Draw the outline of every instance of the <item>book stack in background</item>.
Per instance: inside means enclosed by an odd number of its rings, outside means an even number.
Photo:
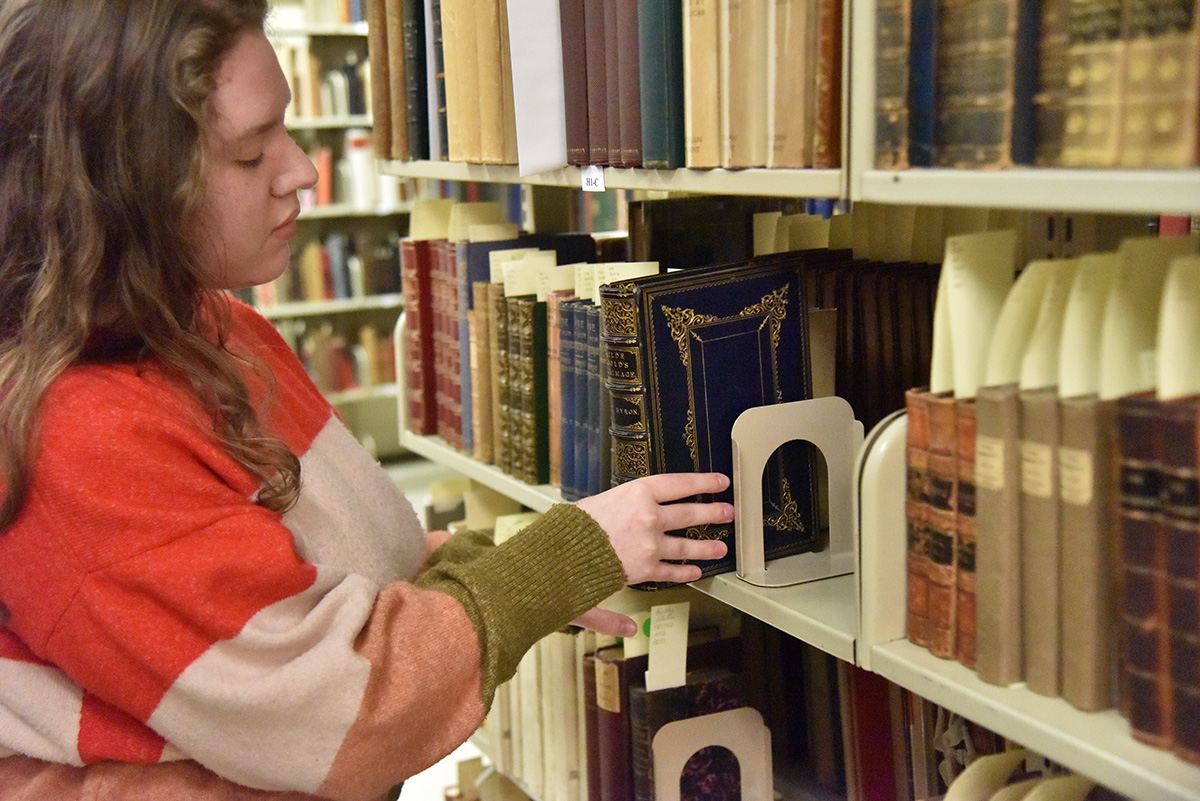
[[[361,231],[349,236],[336,231],[298,243],[287,271],[273,281],[253,288],[254,303],[263,309],[282,303],[303,301],[309,302],[358,298],[400,292],[400,235],[372,236],[369,232]]]
[[[882,169],[934,166],[965,168],[1000,168],[1032,164],[1059,167],[1187,168],[1200,164],[1200,13],[1195,0],[889,0],[878,5],[879,31],[876,65],[876,167]]]
[[[569,164],[651,168],[838,167],[841,147],[842,6],[840,0],[778,0],[769,4],[736,0],[569,0],[516,3],[480,0],[367,0],[378,156],[398,160],[443,159],[457,162],[532,165],[530,172]]]
[[[1200,761],[1196,671],[1200,629],[1196,591],[1200,578],[1196,503],[1196,399],[1200,383],[1193,361],[1199,339],[1196,308],[1200,242],[1195,235],[1118,237],[1119,227],[1098,226],[1110,239],[1068,257],[1030,260],[1018,272],[1014,231],[989,231],[948,238],[937,307],[931,382],[908,392],[908,638],[939,656],[960,660],[995,685],[1022,682],[1031,690],[1092,712],[1117,707],[1129,721],[1134,738],[1178,752],[1187,761]]]

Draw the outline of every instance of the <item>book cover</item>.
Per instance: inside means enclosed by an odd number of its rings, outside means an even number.
[[[818,169],[832,169],[841,165],[842,51],[843,12],[841,0],[817,0],[817,35],[814,104],[814,129],[812,167]]]
[[[476,281],[472,287],[473,307],[469,312],[469,361],[471,372],[471,405],[474,458],[486,464],[492,463],[494,458],[492,420],[491,352],[492,344],[491,333],[492,327],[491,320],[493,309],[489,298],[487,281]]]
[[[1116,166],[1120,145],[1120,114],[1126,45],[1122,37],[1122,0],[1067,0],[1067,23],[1065,113],[1060,161],[1062,166]]]
[[[609,3],[615,10],[615,38],[617,73],[617,100],[616,109],[619,120],[618,130],[619,138],[613,166],[630,168],[642,166],[642,121],[639,13],[639,0],[613,0]]]
[[[808,166],[812,139],[811,99],[815,86],[813,75],[816,29],[816,19],[810,3],[800,0],[776,0],[768,5],[767,13],[773,14],[773,41],[768,43],[768,104],[769,166],[777,168],[802,168]]]
[[[559,304],[560,376],[560,469],[559,488],[565,501],[575,501],[583,496],[577,488],[575,456],[575,445],[577,437],[577,421],[578,415],[576,399],[577,374],[578,366],[576,351],[576,308],[581,300],[567,300]]]
[[[639,89],[641,136],[641,165],[648,169],[671,169],[683,167],[685,163],[683,120],[684,108],[683,73],[683,0],[638,0]]]
[[[597,494],[611,487],[611,451],[608,445],[608,421],[611,411],[611,402],[605,389],[603,376],[607,368],[601,338],[603,315],[602,308],[599,304],[594,303],[584,307],[586,323],[586,360],[585,379],[588,385],[587,395],[588,399],[586,460],[586,485],[589,495]]]
[[[956,547],[955,564],[955,658],[967,667],[974,668],[976,661],[976,527],[975,450],[977,428],[975,399],[957,399],[955,403],[956,451],[956,505],[955,528]]]
[[[1068,0],[1041,0],[1041,17],[1039,57],[1038,87],[1033,99],[1035,147],[1035,164],[1042,166],[1056,166],[1061,165],[1067,115],[1066,98],[1068,81],[1067,48],[1070,37],[1068,23]]]
[[[507,54],[507,42],[502,43],[501,14],[506,12],[500,0],[471,0],[475,42],[471,49],[475,54],[475,64],[477,72],[478,95],[473,114],[478,117],[479,137],[479,162],[489,164],[508,163],[505,105],[512,101],[505,97],[502,60]]]
[[[568,164],[575,166],[588,165],[590,157],[588,109],[588,87],[586,35],[584,0],[559,0],[563,69],[564,93]]]
[[[766,166],[770,139],[767,129],[767,111],[770,100],[767,92],[768,14],[771,4],[749,0],[720,0],[721,22],[721,67],[722,167],[735,169]]]
[[[912,0],[885,0],[876,4],[875,90],[875,169],[905,169],[909,168],[909,103],[910,49],[912,17]]]
[[[386,39],[389,44],[387,53],[388,65],[384,75],[388,89],[388,108],[391,116],[386,128],[390,131],[391,141],[390,147],[391,157],[404,160],[411,158],[408,116],[408,88],[406,47],[408,43],[405,37],[403,0],[385,0]]]
[[[594,658],[597,714],[598,773],[600,778],[600,797],[602,801],[634,801],[631,742],[630,688],[638,676],[643,675],[649,662],[646,655],[626,657],[622,645],[597,650]]]
[[[909,72],[907,88],[908,118],[908,143],[907,156],[909,165],[915,167],[932,166],[935,159],[937,114],[937,70],[938,54],[937,41],[939,0],[911,0],[910,8],[908,62]]]
[[[441,20],[446,98],[446,109],[448,144],[448,158],[452,161],[474,163],[479,161],[481,150],[481,130],[478,112],[479,94],[478,56],[476,50],[476,30],[473,0],[439,0],[441,5]]]
[[[957,536],[958,476],[957,401],[951,393],[926,392],[923,401],[926,406],[928,433],[928,458],[922,497],[924,508],[924,523],[919,540],[908,545],[910,559],[908,603],[910,622],[916,626],[917,644],[923,645],[935,656],[954,659],[957,633]]]
[[[593,417],[594,410],[598,408],[598,401],[591,397],[599,390],[598,383],[591,380],[589,373],[593,371],[594,347],[588,335],[588,322],[594,303],[590,301],[583,301],[574,309],[575,321],[574,327],[575,343],[575,408],[574,460],[575,472],[573,494],[583,498],[592,494],[590,477],[597,470],[591,463],[591,444],[594,438],[590,433],[592,429],[598,428],[598,422]]]
[[[905,503],[906,546],[905,551],[905,588],[906,598],[905,637],[914,644],[927,648],[930,641],[928,575],[925,541],[928,537],[929,513],[926,498],[929,479],[929,392],[926,387],[910,389],[906,394],[906,413],[907,419],[905,461],[906,494]]]
[[[437,428],[433,344],[433,317],[431,287],[433,255],[430,240],[401,239],[401,261],[403,294],[405,302],[405,349],[407,359],[405,380],[409,430],[414,434],[427,435],[435,433]]]
[[[558,290],[548,294],[546,299],[547,377],[547,412],[549,475],[548,480],[551,486],[558,488],[562,487],[562,429],[563,385],[562,324],[561,303],[574,297],[574,290]]]
[[[440,160],[448,160],[448,123],[446,115],[446,93],[444,63],[444,46],[441,19],[441,0],[429,0],[425,5],[427,39],[426,43],[427,59],[427,79],[428,83],[430,146],[431,159]]]
[[[779,260],[661,274],[600,287],[605,327],[603,345],[612,409],[611,443],[614,483],[661,472],[691,471],[732,473],[732,444],[729,434],[736,416],[747,408],[811,397],[803,260]],[[811,445],[794,441],[779,448],[764,472],[764,542],[767,559],[818,548],[823,544],[815,507],[815,474]],[[679,534],[691,537],[721,538],[731,545],[728,557],[700,564],[706,575],[735,569],[734,529],[729,525],[698,527]],[[718,497],[733,500],[729,491]]]

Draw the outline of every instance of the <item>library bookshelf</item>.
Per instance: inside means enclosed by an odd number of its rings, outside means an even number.
[[[697,590],[844,660],[875,673],[1133,799],[1200,801],[1200,767],[1136,741],[1117,711],[1084,713],[1061,699],[1039,696],[1020,683],[1001,687],[982,682],[972,670],[908,643],[904,635],[904,518],[902,502],[885,518],[858,531],[858,569],[852,574],[783,588],[759,588],[728,574],[695,583]],[[603,168],[605,189],[833,198],[848,202],[911,206],[950,206],[1063,213],[1156,214],[1200,214],[1200,169],[1159,170],[1023,168],[995,171],[937,169],[879,170],[874,168],[875,1],[853,0],[845,8],[843,168],[830,170],[655,170]],[[406,449],[452,468],[540,512],[563,499],[553,487],[527,485],[450,447],[436,436],[418,437],[405,430],[403,397],[399,398],[400,440]],[[402,177],[581,188],[582,171],[574,166],[521,177],[516,167],[435,161],[381,162],[381,170]],[[904,486],[903,456],[885,465],[883,475],[897,486]]]

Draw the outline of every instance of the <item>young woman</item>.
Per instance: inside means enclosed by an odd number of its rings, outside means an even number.
[[[666,536],[664,531],[733,518],[730,505],[668,502],[728,486],[725,476],[657,475],[551,511],[500,548],[471,532],[440,542],[427,539],[407,501],[347,432],[269,323],[225,292],[269,281],[286,269],[301,189],[316,181],[314,168],[283,127],[288,88],[263,29],[266,0],[1,0],[0,10],[0,624],[0,799],[374,799],[453,750],[480,725],[499,684],[535,641],[572,620],[611,633],[630,633],[631,620],[593,607],[627,582],[695,580],[699,568],[675,562],[720,557],[725,545]]]

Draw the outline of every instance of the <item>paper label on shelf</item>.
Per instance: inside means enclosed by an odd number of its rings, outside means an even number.
[[[688,634],[689,601],[674,604],[658,605],[651,607],[648,667],[646,674],[646,688],[648,692],[683,685],[685,681]]]
[[[583,191],[598,192],[605,192],[604,176],[602,168],[596,165],[589,165],[581,168],[581,179]]]
[[[975,479],[977,488],[995,491],[1003,490],[1005,485],[1004,476],[1004,443],[1001,438],[979,435],[976,441],[976,454]]]

